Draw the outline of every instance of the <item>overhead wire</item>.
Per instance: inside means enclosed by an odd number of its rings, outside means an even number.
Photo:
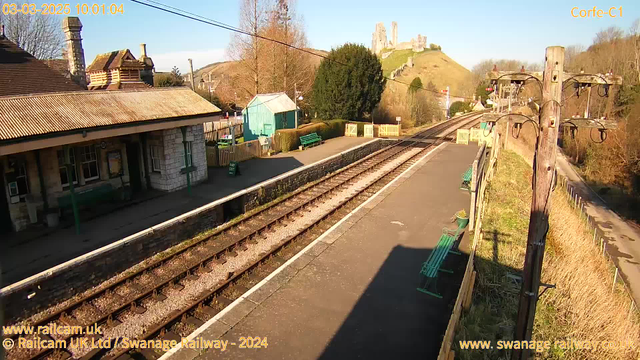
[[[129,0],[135,3],[169,13],[178,16],[234,32],[264,40],[273,42],[290,48],[299,51],[336,63],[343,66],[349,66],[346,64],[330,58],[329,57],[306,49],[295,46],[279,40],[270,38],[262,35],[237,28],[231,25],[174,7],[152,0],[147,0],[143,1],[139,0]],[[417,87],[405,82],[382,75],[387,80],[392,81],[406,86],[433,93],[442,95],[441,91],[432,90],[422,87]],[[470,99],[470,97],[462,95],[455,95],[449,94],[450,97],[457,97],[465,99]]]

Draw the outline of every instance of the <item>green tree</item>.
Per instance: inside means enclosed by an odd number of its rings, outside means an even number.
[[[469,104],[465,102],[459,101],[452,103],[449,108],[449,112],[450,116],[454,116],[456,113],[460,112],[464,112],[471,111],[471,108]]]
[[[177,66],[173,66],[171,73],[162,73],[154,75],[154,86],[157,87],[184,86],[184,80]]]
[[[486,100],[488,99],[489,95],[492,91],[487,91],[486,89],[491,87],[489,80],[483,80],[477,85],[475,93],[476,96],[479,97],[483,105],[486,105]]]
[[[421,80],[419,77],[415,77],[410,84],[408,91],[411,95],[415,94],[418,90],[422,89],[423,85]]]
[[[327,58],[323,60],[318,69],[313,87],[312,102],[319,117],[325,119],[339,118],[344,119],[362,119],[365,114],[370,114],[380,101],[386,82],[382,70],[382,66],[378,57],[363,46],[349,43],[331,51]]]

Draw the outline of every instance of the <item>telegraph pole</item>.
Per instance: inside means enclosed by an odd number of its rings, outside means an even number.
[[[297,100],[298,96],[297,89],[297,83],[294,83],[294,95],[295,113],[295,129],[299,128],[298,127],[298,115]]]
[[[190,78],[191,82],[192,90],[195,91],[194,78],[193,70],[192,59],[190,58],[189,57],[188,61],[190,65]]]
[[[519,297],[519,307],[515,335],[515,341],[531,341],[536,305],[539,294],[540,280],[547,233],[549,228],[548,217],[550,198],[554,183],[556,159],[556,147],[560,122],[560,104],[562,96],[563,67],[564,63],[564,47],[554,46],[546,48],[545,64],[543,76],[543,91],[540,112],[539,134],[536,145],[536,150],[534,158],[533,191],[526,252],[523,272],[522,285]],[[529,359],[530,351],[526,349],[512,351],[512,360],[524,360]]]

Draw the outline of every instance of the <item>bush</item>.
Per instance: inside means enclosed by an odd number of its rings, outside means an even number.
[[[323,140],[337,137],[344,136],[346,120],[337,120],[317,121],[315,120],[311,123],[295,129],[287,129],[277,130],[274,136],[274,149],[277,151],[281,151],[285,152],[297,149],[300,145],[300,137],[306,135],[316,132]]]
[[[450,105],[449,112],[450,116],[454,116],[456,113],[460,112],[464,113],[465,112],[471,111],[471,107],[468,103],[459,101],[455,102]]]

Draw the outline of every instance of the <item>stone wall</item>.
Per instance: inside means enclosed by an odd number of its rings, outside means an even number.
[[[283,195],[367,156],[389,145],[389,141],[377,139],[360,146],[312,164],[289,172],[211,203],[82,256],[4,288],[0,292],[5,308],[5,315],[8,320],[34,313],[48,306],[65,300],[72,296],[95,286],[151,256],[222,224],[225,220],[234,217]]]
[[[401,75],[405,68],[412,68],[414,65],[413,61],[413,57],[410,57],[406,60],[408,61],[393,71],[392,72],[390,76],[391,79],[393,79]]]
[[[153,171],[151,161],[148,162],[150,174],[150,180],[152,188],[161,190],[170,191],[178,190],[187,186],[186,176],[183,170],[185,167],[183,137],[180,128],[151,132],[148,136],[148,146],[160,146],[162,149],[163,156],[160,160],[160,171]],[[196,167],[196,171],[191,173],[190,177],[191,185],[206,180],[208,176],[205,141],[203,125],[200,124],[187,127],[186,140],[192,142],[192,164]],[[151,148],[147,150],[151,154]]]

